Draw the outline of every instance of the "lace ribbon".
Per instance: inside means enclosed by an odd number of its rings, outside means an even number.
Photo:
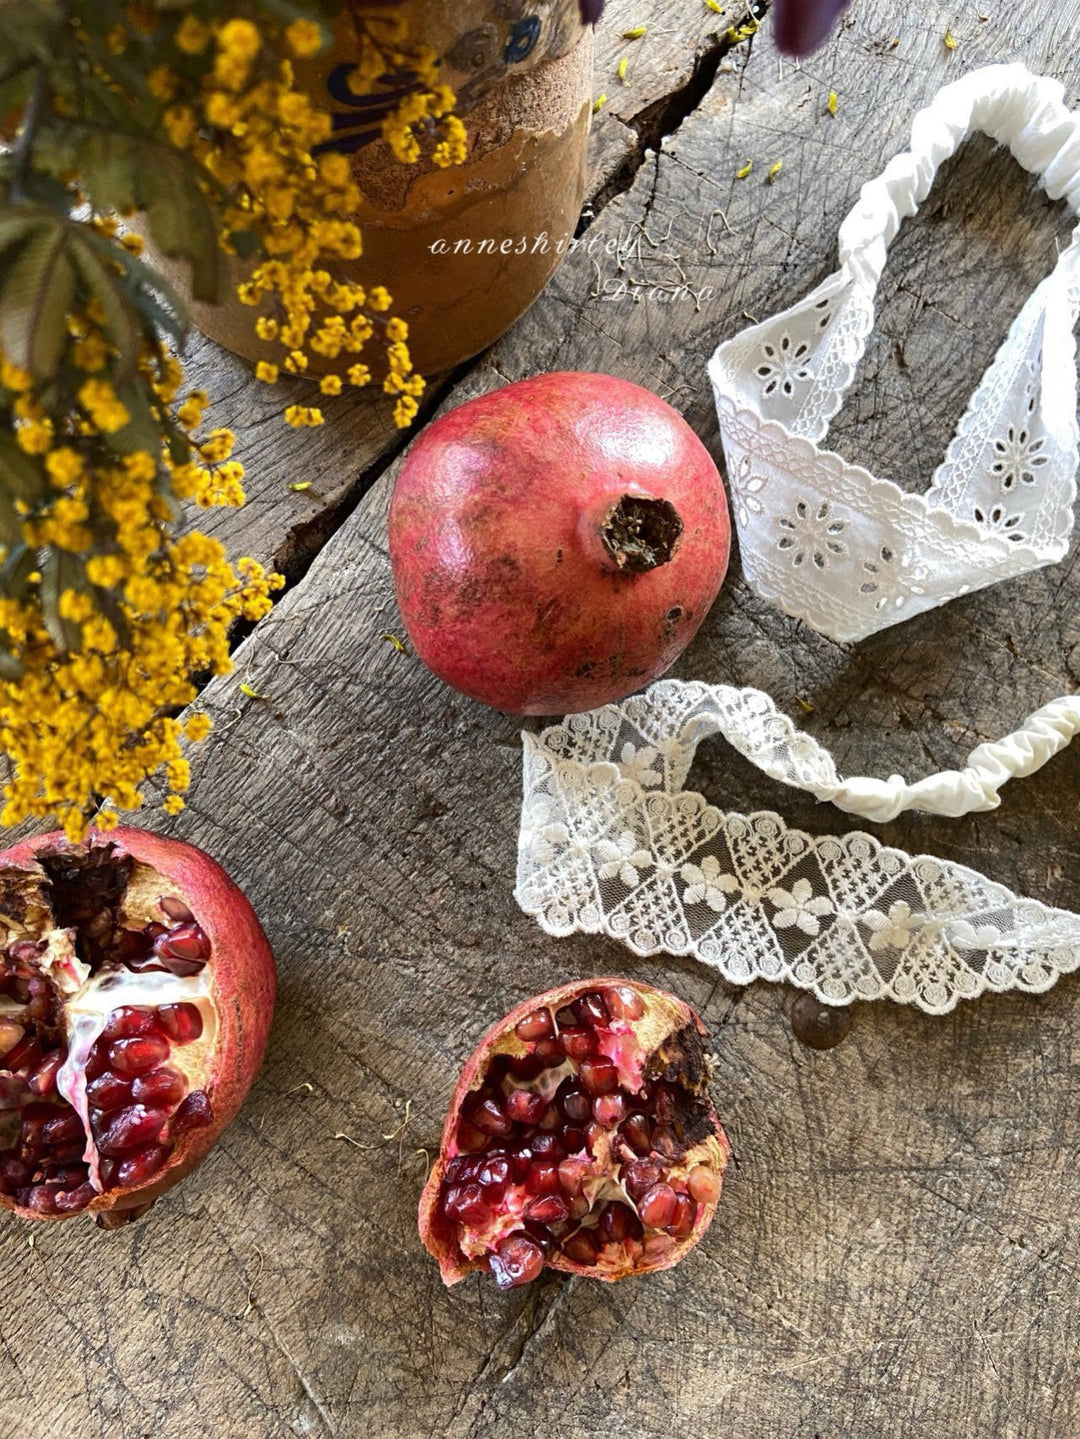
[[[1002,782],[1037,770],[1080,729],[1080,700],[1069,696],[1041,708],[1007,739],[975,748],[965,768],[917,781],[838,778],[832,756],[756,690],[662,680],[643,694],[524,737],[524,794],[515,897],[549,934],[605,933],[640,953],[692,954],[737,984],[762,978],[789,982],[832,1004],[885,997],[940,1014],[987,990],[1043,991],[1080,964],[1080,916],[1015,895],[965,866],[885,847],[865,833],[820,838],[789,828],[775,813],[727,814],[683,787],[699,741],[717,732],[769,776],[877,821],[913,807],[951,816],[996,806]]]
[[[755,592],[839,641],[855,640],[969,591],[1062,559],[1072,531],[1078,457],[1074,326],[1080,313],[1080,225],[1049,275],[1027,300],[976,390],[926,494],[915,496],[820,447],[852,381],[874,323],[876,289],[892,238],[929,192],[939,165],[975,130],[1009,146],[1019,163],[1040,176],[1047,193],[1080,210],[1080,119],[1064,105],[1062,84],[1015,64],[978,69],[945,88],[914,119],[910,151],[895,157],[880,177],[866,183],[839,233],[840,269],[797,304],[720,345],[710,363],[745,574]]]

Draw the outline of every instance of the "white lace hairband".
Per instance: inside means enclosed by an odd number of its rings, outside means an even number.
[[[987,990],[1043,991],[1080,965],[1080,916],[1025,899],[960,864],[886,848],[865,832],[819,838],[791,828],[775,813],[727,814],[683,787],[700,739],[718,731],[769,776],[877,821],[914,807],[950,816],[995,807],[1002,782],[1038,769],[1080,729],[1080,702],[1070,697],[1045,706],[1008,739],[973,750],[966,767],[909,785],[904,780],[838,779],[831,755],[784,717],[761,691],[669,680],[616,705],[574,716],[538,735],[524,734],[524,792],[515,898],[548,934],[604,933],[643,955],[664,951],[692,955],[739,985],[759,978],[793,983],[833,1005],[885,997],[940,1014]]]
[[[1080,119],[1064,105],[1062,83],[1013,64],[982,68],[945,87],[913,121],[910,151],[894,157],[880,177],[867,183],[839,232],[840,269],[795,305],[718,346],[710,365],[745,576],[754,592],[838,641],[856,640],[971,590],[1056,562],[1066,553],[1073,524],[1077,454],[1075,325],[1080,308],[1080,225],[1051,273],[1028,298],[974,394],[926,494],[911,494],[820,447],[850,385],[874,322],[876,289],[892,238],[928,193],[939,165],[975,130],[1007,145],[1023,167],[1039,176],[1047,194],[1080,212]]]

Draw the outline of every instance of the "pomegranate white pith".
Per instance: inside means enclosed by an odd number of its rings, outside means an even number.
[[[196,1165],[234,1115],[261,1061],[274,997],[273,959],[255,916],[238,890],[210,858],[190,846],[139,831],[119,830],[72,846],[61,836],[46,836],[0,855],[0,1206],[32,1218],[62,1218],[88,1209],[110,1226],[145,1210],[159,1194]]]
[[[690,1007],[663,991],[618,978],[569,984],[522,1005],[493,1028],[470,1058],[450,1106],[438,1161],[429,1177],[420,1206],[420,1237],[439,1261],[443,1279],[451,1285],[473,1269],[490,1269],[501,1288],[527,1283],[546,1266],[610,1281],[675,1265],[702,1236],[714,1213],[730,1148],[708,1097],[704,1029]]]

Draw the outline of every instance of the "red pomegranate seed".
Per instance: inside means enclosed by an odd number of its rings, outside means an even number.
[[[174,1069],[164,1067],[136,1077],[131,1086],[132,1098],[138,1102],[170,1108],[178,1104],[187,1092],[188,1084],[184,1076]]]
[[[473,1125],[484,1133],[494,1136],[504,1136],[509,1134],[512,1128],[512,1122],[503,1112],[496,1100],[490,1095],[483,1099],[472,1111],[469,1117]]]
[[[584,1265],[593,1265],[596,1261],[598,1250],[597,1242],[592,1230],[580,1229],[564,1241],[562,1245],[562,1252],[570,1259],[576,1263]]]
[[[519,1286],[536,1278],[542,1270],[544,1262],[544,1251],[534,1238],[524,1234],[513,1234],[502,1240],[490,1260],[491,1269],[497,1285],[504,1289]]]
[[[581,1123],[589,1118],[591,1111],[591,1102],[588,1096],[570,1079],[564,1080],[557,1094],[557,1100],[565,1118],[575,1123]]]
[[[157,1033],[158,1027],[155,1009],[131,1006],[121,1006],[111,1012],[102,1031],[102,1037],[105,1041]]]
[[[92,1049],[86,1063],[85,1070],[85,1077],[88,1083],[96,1079],[106,1072],[108,1066],[107,1055],[107,1043],[100,1039]]]
[[[39,1213],[58,1213],[57,1198],[59,1187],[49,1184],[36,1184],[30,1190],[23,1202],[28,1207]]]
[[[56,1087],[56,1076],[67,1056],[66,1050],[58,1049],[45,1057],[28,1080],[28,1086],[36,1095],[43,1096],[53,1093]]]
[[[29,1098],[31,1092],[26,1082],[22,1077],[6,1073],[0,1073],[0,1111],[8,1111],[20,1109]]]
[[[535,1157],[560,1159],[564,1157],[564,1152],[558,1135],[552,1132],[541,1131],[530,1138],[530,1146]]]
[[[627,986],[617,986],[602,991],[604,1001],[611,1018],[615,1020],[634,1021],[640,1019],[644,1013],[644,1003],[640,995],[633,989]]]
[[[654,1232],[647,1235],[644,1242],[644,1253],[650,1261],[661,1260],[671,1254],[675,1247],[676,1241],[673,1236],[660,1232]]]
[[[587,1140],[585,1130],[572,1126],[567,1126],[561,1131],[559,1136],[563,1150],[568,1154],[577,1154],[586,1148]]]
[[[580,1062],[594,1052],[596,1047],[596,1036],[593,1030],[582,1027],[573,1027],[560,1032],[560,1041],[567,1057]]]
[[[87,1098],[90,1106],[104,1113],[130,1103],[132,1099],[132,1081],[123,1079],[106,1070],[104,1073],[87,1085]]]
[[[714,1204],[718,1199],[721,1191],[721,1181],[714,1171],[704,1165],[698,1165],[691,1169],[687,1178],[687,1187],[690,1195],[698,1205]]]
[[[208,1126],[213,1120],[213,1108],[207,1095],[202,1089],[190,1092],[181,1103],[172,1120],[170,1127],[170,1138],[175,1140],[178,1136],[193,1129]]]
[[[504,1189],[510,1178],[510,1160],[505,1154],[492,1154],[479,1169],[477,1176],[480,1185],[488,1189]]]
[[[182,1045],[192,1042],[201,1036],[203,1029],[203,1019],[200,1011],[195,1004],[185,1002],[163,1006],[156,1011],[156,1018],[160,1026],[175,1043]]]
[[[673,1128],[668,1125],[658,1125],[653,1128],[651,1141],[653,1150],[662,1156],[670,1160],[681,1158],[685,1152],[685,1147],[678,1139]]]
[[[84,1138],[82,1122],[78,1114],[69,1109],[65,1112],[61,1112],[46,1121],[42,1128],[42,1138],[47,1145],[60,1145]]]
[[[543,1039],[537,1042],[534,1052],[536,1059],[540,1061],[544,1068],[554,1067],[564,1063],[564,1054],[559,1039],[553,1037]]]
[[[569,1203],[570,1216],[573,1221],[581,1221],[591,1210],[591,1202],[583,1192],[582,1194],[571,1197]]]
[[[540,1195],[556,1193],[560,1190],[559,1165],[558,1160],[545,1158],[534,1162],[529,1170],[526,1181],[526,1187],[529,1194]]]
[[[154,951],[163,957],[170,957],[184,961],[205,963],[211,955],[211,946],[209,938],[198,924],[193,921],[188,921],[171,928],[166,934],[158,936],[154,942]]]
[[[522,1056],[509,1057],[507,1061],[508,1071],[514,1078],[526,1082],[536,1078],[543,1070],[544,1064],[534,1053]]]
[[[515,1027],[515,1032],[519,1039],[525,1042],[531,1042],[551,1037],[555,1031],[550,1011],[543,1009],[528,1015],[517,1023]]]
[[[468,1153],[474,1153],[485,1148],[487,1143],[487,1136],[474,1126],[463,1120],[459,1125],[457,1133],[457,1142],[459,1149]]]
[[[677,1208],[677,1194],[667,1183],[658,1183],[648,1190],[638,1204],[638,1213],[643,1223],[650,1228],[661,1229],[674,1222]]]
[[[180,897],[164,895],[159,898],[158,902],[162,911],[168,919],[174,922],[190,922],[194,920],[194,916],[185,902]]]
[[[27,1017],[32,1021],[39,1022],[47,1019],[52,1008],[52,998],[49,985],[43,978],[30,978],[28,985],[28,991],[30,998],[26,1008]]]
[[[675,1094],[671,1087],[661,1082],[656,1088],[651,1107],[654,1119],[661,1124],[668,1124],[675,1118]]]
[[[115,1040],[109,1045],[108,1054],[109,1063],[114,1072],[130,1076],[140,1075],[158,1067],[168,1057],[170,1048],[168,1040],[160,1034],[145,1034],[135,1037]]]
[[[572,1008],[568,1007],[563,1007],[556,1012],[555,1021],[558,1028],[560,1030],[577,1025],[578,1021]]]
[[[508,1156],[510,1164],[511,1179],[516,1183],[523,1183],[527,1178],[532,1162],[532,1152],[526,1140],[521,1145],[512,1150]]]
[[[20,1158],[14,1148],[0,1152],[0,1187],[6,1192],[29,1185],[33,1172],[33,1166]]]
[[[31,1071],[36,1068],[43,1056],[43,1047],[34,1034],[28,1034],[8,1052],[4,1062],[4,1068],[12,1072]]]
[[[85,1148],[85,1138],[76,1141],[52,1147],[51,1158],[61,1165],[75,1164],[82,1161]]]
[[[458,1155],[451,1159],[446,1168],[444,1178],[446,1185],[456,1185],[467,1179],[475,1178],[483,1161],[472,1156],[466,1155]]]
[[[585,1177],[593,1172],[593,1167],[589,1160],[582,1157],[564,1159],[560,1162],[558,1169],[560,1184],[565,1193],[571,1196],[580,1195]]]
[[[119,1170],[120,1160],[113,1158],[101,1158],[99,1164],[100,1175],[102,1183],[106,1189],[113,1187]]]
[[[605,1056],[584,1059],[581,1064],[579,1072],[581,1082],[585,1090],[593,1096],[611,1092],[618,1087],[618,1072],[614,1063]]]
[[[535,1223],[550,1226],[565,1222],[569,1215],[568,1204],[562,1194],[549,1194],[533,1200],[525,1209],[525,1217]]]
[[[642,1225],[636,1214],[626,1205],[620,1202],[612,1201],[605,1205],[600,1216],[600,1228],[607,1237],[615,1242],[622,1242],[628,1239],[641,1237],[643,1233]]]
[[[87,1207],[96,1196],[97,1192],[92,1183],[87,1179],[76,1187],[61,1191],[55,1194],[53,1200],[56,1211],[60,1213],[75,1213]]]
[[[21,1115],[20,1140],[20,1149],[24,1158],[28,1158],[40,1152],[44,1146],[43,1133],[44,1126],[57,1112],[55,1105],[39,1102],[30,1102],[23,1107]]]
[[[24,1026],[15,1021],[4,1017],[0,1022],[0,1058],[5,1057],[22,1039],[25,1033]]]
[[[651,1148],[651,1126],[646,1116],[638,1112],[630,1115],[620,1129],[620,1133],[633,1151],[642,1156],[647,1155]]]
[[[599,992],[591,992],[582,996],[574,1002],[573,1007],[575,1013],[578,1017],[580,1023],[594,1027],[605,1026],[609,1023],[609,1017],[604,1000]]]
[[[136,1104],[115,1111],[107,1117],[96,1136],[98,1151],[107,1156],[121,1156],[155,1142],[158,1138],[168,1117],[165,1111]]]
[[[523,1089],[511,1091],[504,1101],[505,1112],[511,1120],[527,1125],[534,1125],[540,1121],[548,1105],[543,1095]]]
[[[654,1160],[636,1160],[626,1167],[622,1177],[624,1186],[631,1199],[637,1202],[647,1191],[660,1182],[666,1172],[661,1165]]]
[[[694,1202],[687,1194],[677,1194],[676,1199],[676,1210],[674,1219],[667,1227],[667,1232],[676,1238],[686,1238],[691,1234],[696,1218],[696,1206]]]
[[[628,1106],[626,1096],[620,1090],[614,1093],[599,1095],[593,1100],[592,1111],[595,1121],[607,1128],[612,1128],[619,1124],[626,1116]]]
[[[453,1188],[447,1192],[443,1205],[446,1216],[460,1222],[481,1222],[486,1218],[488,1211],[488,1198],[478,1184],[471,1182],[462,1186]]]
[[[539,1127],[542,1131],[553,1132],[561,1126],[562,1118],[557,1105],[553,1102],[547,1105],[539,1122]]]
[[[125,1188],[140,1185],[160,1171],[171,1153],[171,1146],[153,1145],[127,1156],[120,1162],[117,1174],[118,1185]]]
[[[549,1254],[554,1244],[554,1236],[547,1227],[527,1220],[523,1225],[524,1234],[535,1243],[545,1257]]]

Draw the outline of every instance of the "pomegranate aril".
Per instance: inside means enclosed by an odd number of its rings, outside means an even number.
[[[180,1045],[192,1042],[201,1036],[203,1029],[203,1020],[201,1012],[195,1004],[185,1002],[163,1006],[156,1011],[157,1022],[173,1042]]]
[[[514,1183],[524,1183],[530,1171],[532,1160],[532,1150],[526,1143],[519,1148],[509,1154],[511,1177]]]
[[[92,1182],[86,1179],[76,1187],[62,1190],[54,1195],[53,1202],[56,1212],[63,1213],[75,1213],[87,1207],[96,1196],[97,1192]]]
[[[572,1220],[578,1221],[584,1218],[591,1210],[591,1200],[583,1193],[572,1197],[569,1201],[570,1216]]]
[[[163,1110],[136,1104],[115,1111],[107,1117],[96,1133],[97,1145],[100,1152],[107,1156],[120,1156],[141,1148],[157,1140],[168,1116]]]
[[[171,1139],[175,1139],[180,1135],[194,1129],[204,1127],[213,1122],[213,1108],[205,1091],[197,1090],[188,1094],[175,1113],[171,1122],[169,1132]]]
[[[578,1022],[573,1010],[569,1007],[563,1007],[556,1012],[555,1019],[557,1027],[560,1031],[568,1027],[575,1026]]]
[[[27,1083],[21,1076],[5,1073],[0,1073],[0,1112],[20,1109],[30,1097],[31,1092]]]
[[[101,1181],[106,1189],[111,1188],[115,1183],[121,1161],[116,1158],[106,1158],[100,1158],[99,1167]]]
[[[563,1147],[557,1134],[549,1132],[540,1132],[533,1135],[530,1140],[530,1146],[535,1157],[560,1159],[564,1157]]]
[[[602,997],[599,992],[590,992],[576,1000],[572,1006],[580,1023],[594,1027],[606,1026],[609,1022],[609,1017],[606,1006]]]
[[[590,1162],[582,1157],[564,1159],[558,1166],[560,1184],[565,1193],[571,1196],[580,1194],[586,1176],[594,1172]]]
[[[194,920],[194,916],[185,902],[178,897],[164,895],[159,898],[158,902],[162,911],[169,920],[175,922],[189,922]]]
[[[666,1172],[659,1163],[649,1160],[636,1160],[626,1167],[622,1177],[624,1186],[631,1199],[637,1202],[647,1191],[660,1182]]]
[[[28,1079],[28,1086],[36,1095],[43,1096],[53,1093],[56,1087],[56,1076],[67,1056],[65,1050],[59,1049],[47,1055]]]
[[[486,1188],[504,1188],[510,1177],[510,1162],[508,1156],[500,1155],[491,1155],[479,1170],[477,1177],[480,1185]]]
[[[28,985],[29,1000],[26,1009],[27,1018],[35,1022],[40,1022],[47,1019],[52,1008],[52,997],[48,983],[43,978],[30,978]]]
[[[647,1155],[651,1149],[651,1133],[652,1127],[647,1117],[640,1113],[634,1113],[629,1116],[619,1130],[620,1135],[635,1153],[642,1156]]]
[[[188,1086],[187,1081],[183,1075],[171,1068],[161,1068],[139,1076],[132,1082],[131,1091],[133,1099],[137,1102],[172,1108],[186,1095]]]
[[[582,1027],[573,1027],[560,1032],[560,1041],[567,1057],[579,1062],[594,1052],[596,1048],[596,1036],[593,1030]]]
[[[73,1164],[82,1161],[85,1150],[85,1138],[53,1147],[50,1158],[63,1165]]]
[[[567,1238],[561,1245],[562,1253],[573,1262],[584,1265],[595,1265],[598,1249],[596,1239],[592,1230],[581,1229]]]
[[[473,1156],[460,1154],[450,1160],[446,1167],[444,1178],[447,1185],[455,1185],[467,1179],[476,1177],[482,1161]]]
[[[16,1021],[5,1018],[0,1020],[0,1059],[4,1058],[23,1039],[25,1032],[24,1027]]]
[[[42,1137],[45,1143],[51,1145],[62,1145],[84,1137],[82,1122],[78,1114],[69,1109],[66,1113],[62,1112],[47,1120],[42,1127]]]
[[[674,1222],[677,1209],[677,1194],[671,1186],[665,1183],[658,1183],[648,1190],[638,1203],[638,1213],[643,1223],[650,1228],[662,1229]]]
[[[526,1283],[536,1278],[543,1268],[544,1252],[535,1239],[524,1234],[514,1234],[502,1240],[497,1249],[490,1257],[491,1270],[498,1286],[505,1289]]]
[[[117,1173],[117,1182],[122,1187],[133,1187],[143,1183],[161,1170],[171,1153],[171,1146],[154,1145],[127,1156],[120,1163]]]
[[[559,1038],[544,1038],[537,1042],[534,1052],[536,1058],[542,1065],[544,1069],[562,1064],[564,1060],[564,1055]]]
[[[108,1052],[109,1067],[120,1075],[133,1076],[144,1074],[158,1067],[169,1056],[170,1048],[167,1038],[159,1034],[146,1034],[135,1037],[115,1040],[109,1045]]]
[[[605,1205],[600,1215],[600,1228],[606,1237],[615,1242],[621,1242],[628,1239],[642,1237],[643,1228],[637,1215],[626,1205],[620,1202],[612,1201]]]
[[[187,921],[176,926],[154,939],[154,951],[163,959],[173,959],[205,965],[211,954],[211,946],[209,938],[195,921]]]
[[[691,1169],[687,1177],[687,1188],[690,1195],[697,1204],[702,1205],[714,1203],[718,1200],[721,1190],[721,1182],[716,1173],[705,1165],[699,1165]]]
[[[577,1154],[586,1148],[587,1139],[585,1131],[576,1127],[566,1126],[559,1135],[563,1151],[569,1155]]]
[[[131,1006],[121,1006],[111,1012],[102,1032],[102,1039],[107,1040],[126,1038],[158,1033],[157,1013],[154,1009]]]
[[[57,1110],[54,1105],[41,1102],[31,1102],[24,1106],[21,1113],[20,1150],[24,1158],[40,1153],[45,1146],[43,1132],[45,1124],[56,1115]]]
[[[626,1096],[621,1092],[599,1095],[593,1100],[592,1111],[594,1120],[606,1128],[610,1128],[619,1124],[626,1116],[628,1106]]]
[[[457,1143],[460,1150],[472,1154],[485,1148],[487,1144],[487,1136],[481,1131],[466,1121],[459,1124],[457,1135]],[[173,1132],[175,1132],[175,1119],[174,1121]],[[181,1110],[185,1107],[181,1104]]]
[[[570,1121],[581,1123],[589,1118],[591,1111],[591,1101],[584,1091],[570,1080],[565,1080],[557,1093],[557,1100],[564,1116]]]
[[[618,1072],[614,1062],[603,1056],[583,1059],[579,1071],[580,1080],[585,1090],[593,1096],[608,1093],[616,1089],[618,1085]]]
[[[525,1211],[526,1218],[532,1221],[549,1227],[566,1221],[569,1216],[569,1211],[565,1198],[560,1194],[549,1194],[533,1200],[527,1207]]]
[[[29,1072],[36,1068],[43,1057],[43,1046],[34,1034],[28,1034],[9,1051],[4,1060],[4,1069],[14,1072],[24,1071]]]
[[[556,1104],[552,1101],[545,1109],[539,1122],[540,1131],[553,1132],[562,1125],[562,1116]]]
[[[654,1119],[661,1124],[669,1124],[675,1117],[675,1093],[667,1084],[658,1084],[652,1100],[651,1108]]]
[[[489,1095],[474,1107],[469,1116],[472,1124],[483,1133],[494,1136],[504,1136],[510,1133],[512,1126],[511,1120],[504,1114],[497,1101]]]
[[[123,1079],[107,1070],[87,1085],[87,1099],[92,1108],[105,1112],[119,1108],[132,1101],[132,1081]]]
[[[673,1128],[669,1125],[658,1125],[653,1128],[651,1139],[652,1147],[655,1152],[667,1159],[672,1160],[681,1158],[685,1153],[685,1146],[679,1141]]]
[[[547,1108],[547,1102],[543,1095],[523,1089],[511,1091],[504,1101],[505,1114],[513,1121],[526,1125],[533,1125],[538,1123]]]
[[[676,1211],[672,1222],[666,1227],[668,1233],[679,1239],[688,1237],[692,1233],[697,1213],[696,1204],[688,1195],[678,1194],[676,1198]]]
[[[534,1162],[530,1168],[526,1180],[526,1189],[531,1194],[540,1195],[557,1193],[560,1189],[559,1162],[553,1159],[541,1159]]]
[[[526,1016],[515,1025],[515,1033],[523,1042],[531,1042],[551,1037],[555,1031],[550,1011],[543,1009]]]
[[[108,1070],[107,1050],[107,1042],[99,1040],[94,1046],[89,1055],[85,1067],[85,1078],[88,1083],[98,1078]]]
[[[58,1186],[46,1183],[33,1185],[23,1201],[24,1205],[39,1213],[58,1213],[57,1197],[59,1190]]]
[[[0,1153],[0,1187],[9,1192],[15,1189],[29,1184],[33,1173],[33,1166],[19,1157],[17,1151],[9,1149]]]
[[[480,1186],[473,1181],[467,1184],[449,1189],[444,1200],[444,1211],[448,1217],[456,1221],[481,1221],[487,1216],[488,1200]]]
[[[673,1252],[676,1244],[675,1238],[667,1233],[655,1232],[647,1235],[644,1241],[644,1254],[651,1261],[657,1261],[665,1258]]]
[[[613,1020],[636,1021],[644,1015],[644,1001],[636,991],[628,986],[617,986],[602,991],[603,998],[609,1014]]]
[[[526,1082],[536,1078],[544,1070],[544,1064],[534,1053],[522,1056],[509,1057],[507,1061],[508,1071],[512,1076],[520,1081]]]

